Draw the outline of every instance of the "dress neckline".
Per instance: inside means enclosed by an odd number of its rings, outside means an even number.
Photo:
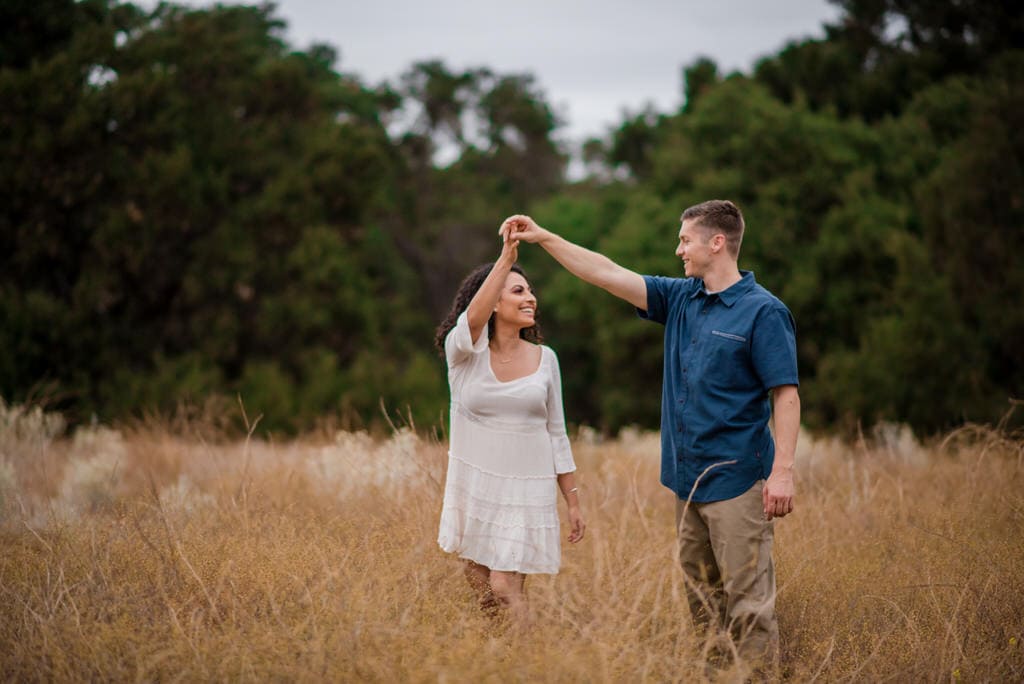
[[[536,345],[540,350],[540,357],[536,369],[525,375],[508,380],[502,380],[498,379],[491,362],[492,353],[489,346],[487,350],[487,364],[488,370],[493,380],[500,384],[509,384],[538,375],[544,362],[544,349],[542,345]]]

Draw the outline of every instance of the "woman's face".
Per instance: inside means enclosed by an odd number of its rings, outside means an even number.
[[[495,309],[496,319],[503,323],[520,329],[532,327],[536,323],[537,300],[530,287],[528,282],[520,273],[510,272],[507,277],[502,291]]]

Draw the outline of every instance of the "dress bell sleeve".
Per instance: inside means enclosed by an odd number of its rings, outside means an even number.
[[[566,429],[562,397],[560,369],[557,357],[554,352],[549,350],[551,357],[547,404],[547,429],[550,437],[554,459],[555,470],[557,474],[572,472],[576,469]]]
[[[459,316],[455,326],[448,334],[445,340],[445,351],[447,363],[450,369],[463,364],[474,355],[487,350],[488,346],[488,331],[485,325],[476,343],[472,341],[467,312],[463,311]]]

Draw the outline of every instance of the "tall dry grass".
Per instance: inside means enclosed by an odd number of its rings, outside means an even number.
[[[526,635],[494,626],[478,612],[456,561],[435,546],[445,460],[445,446],[401,430],[385,441],[350,433],[285,442],[230,441],[185,427],[90,428],[62,440],[59,419],[0,404],[0,674],[5,680],[512,681],[701,681],[706,677],[704,648],[691,632],[674,548],[672,495],[658,484],[658,438],[634,433],[604,444],[585,432],[574,443],[589,533],[580,545],[565,548],[562,574],[527,580],[535,625]],[[1024,675],[1024,441],[977,428],[925,449],[906,432],[891,429],[853,446],[803,437],[798,458],[798,509],[775,527],[783,678],[795,681],[1022,681]]]

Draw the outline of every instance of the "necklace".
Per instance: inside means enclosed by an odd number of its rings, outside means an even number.
[[[506,364],[512,361],[515,355],[515,353],[518,349],[520,345],[518,343],[511,354],[508,358],[504,358],[498,357],[498,362],[502,364]]]

